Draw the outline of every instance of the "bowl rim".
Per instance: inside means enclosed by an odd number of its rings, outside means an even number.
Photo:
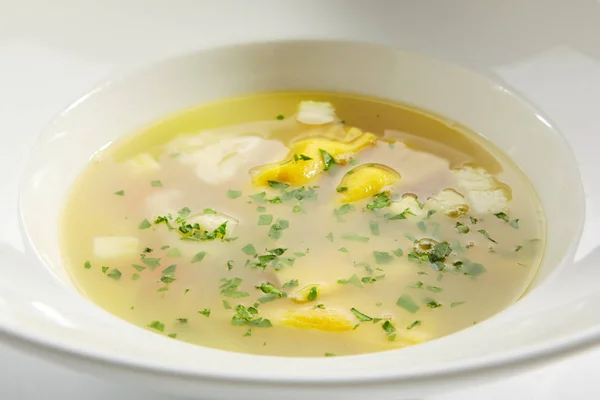
[[[515,349],[504,353],[472,358],[428,368],[420,367],[400,372],[380,373],[376,376],[366,372],[359,376],[352,374],[336,377],[300,376],[282,376],[272,377],[257,371],[250,373],[228,373],[196,371],[185,368],[164,367],[157,363],[146,363],[130,358],[108,355],[92,349],[73,346],[66,340],[51,340],[33,332],[0,324],[0,340],[11,343],[30,353],[59,356],[63,361],[98,364],[109,368],[141,372],[145,374],[225,383],[243,383],[251,385],[274,384],[289,386],[308,383],[320,386],[396,383],[411,381],[427,381],[443,378],[452,378],[469,372],[473,375],[481,375],[517,366],[526,367],[580,352],[600,342],[600,326],[591,328],[531,346]],[[122,81],[133,73],[194,54],[219,50],[233,50],[255,45],[329,43],[367,46],[394,51],[402,50],[393,46],[362,41],[342,39],[307,38],[303,39],[277,39],[253,41],[241,41],[230,44],[209,46],[159,59],[151,63],[145,62],[140,65],[129,65],[115,70],[70,104],[47,124],[36,137],[35,144],[49,127],[80,103],[110,87],[112,83]],[[577,223],[577,234],[571,238],[561,263],[572,262],[580,241],[585,221],[585,199],[583,182],[579,178],[576,189],[581,193]],[[542,118],[554,132],[559,133],[556,137],[564,147],[565,156],[571,160],[574,166],[578,165],[573,149],[564,136],[548,116],[541,112],[532,104],[503,84],[504,89]],[[24,223],[22,209],[22,197],[23,171],[20,175],[18,207],[19,227],[28,251],[37,252],[31,241]],[[363,356],[359,354],[332,358],[326,357],[318,358],[324,363],[340,360],[357,360]],[[235,353],[245,357],[294,358],[288,357],[261,356]],[[473,74],[484,76],[479,72],[469,71]],[[453,67],[464,69],[460,64]],[[551,280],[552,274],[545,279]]]

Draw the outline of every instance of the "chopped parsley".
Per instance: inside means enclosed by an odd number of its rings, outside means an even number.
[[[119,191],[112,193],[115,195],[119,196],[123,196],[125,195],[125,191],[123,190],[119,190]]]
[[[394,258],[391,254],[387,252],[377,251],[373,251],[373,253],[375,260],[376,264],[386,264],[391,262]]]
[[[134,280],[138,280],[140,277],[141,276],[137,273],[133,273],[131,279]]]
[[[386,192],[382,192],[375,195],[373,200],[366,205],[367,210],[374,210],[384,208],[390,206],[391,204],[389,196],[389,194],[386,190]]]
[[[182,255],[181,250],[177,248],[171,248],[173,249],[169,249],[169,251],[165,254],[169,257],[181,257]]]
[[[151,223],[147,220],[149,219],[145,219],[138,225],[138,229],[143,230],[147,229],[151,227]]]
[[[266,207],[261,206],[257,206],[256,209],[257,212],[264,212],[266,211]]]
[[[324,149],[319,149],[319,151],[322,157],[324,164],[324,170],[327,171],[334,165],[337,163],[334,157]]]
[[[227,197],[228,197],[232,199],[236,199],[242,196],[242,192],[238,190],[228,190],[227,193]]]
[[[396,305],[402,308],[411,313],[416,313],[419,309],[420,308],[414,300],[410,296],[406,295],[401,295],[397,301]]]
[[[256,256],[258,253],[255,248],[252,244],[246,244],[242,249],[242,251],[246,254],[250,256]]]
[[[281,238],[284,229],[287,229],[289,226],[289,221],[283,219],[279,219],[272,225],[271,226],[268,235],[271,239],[277,240],[277,239]]]
[[[296,162],[301,160],[304,161],[312,160],[312,158],[303,154],[297,155],[299,154],[294,154],[294,156],[293,157]]]
[[[342,247],[338,249],[338,251],[346,253],[348,253],[348,249],[346,247]]]
[[[151,186],[154,187],[163,187],[163,185],[161,181],[159,180],[155,180],[151,181]]]
[[[438,262],[443,262],[447,256],[451,254],[452,249],[451,245],[447,242],[442,242],[435,244],[431,250],[428,254],[428,258],[429,262],[434,264]]]
[[[188,323],[188,319],[186,318],[176,318],[176,320],[177,322],[182,324],[186,324]]]
[[[107,273],[107,276],[115,280],[119,280],[121,278],[122,274],[119,269],[114,268]]]
[[[433,309],[441,307],[443,305],[438,302],[434,300],[432,300],[424,304],[429,308],[431,308]]]
[[[304,212],[304,211],[301,206],[298,205],[294,205],[292,211],[295,213]]]
[[[409,330],[415,327],[416,326],[421,325],[421,321],[420,320],[416,320],[414,321],[405,328],[408,330]]]
[[[380,234],[380,231],[379,222],[375,221],[371,221],[369,224],[370,230],[372,235],[377,236],[381,235]]]
[[[482,234],[485,238],[492,242],[497,244],[497,241],[496,241],[490,237],[490,236],[486,230],[481,229],[477,231]]]
[[[270,283],[266,282],[265,282],[255,288],[261,290],[264,294],[271,295],[275,295],[279,297],[286,297],[286,293],[282,291]]]
[[[465,303],[464,301],[460,301],[458,302],[451,302],[450,305],[451,308],[461,305]]]
[[[345,186],[340,186],[336,188],[336,191],[339,193],[347,191],[349,188]]]
[[[414,215],[410,209],[406,208],[403,212],[400,213],[395,215],[389,214],[385,214],[384,217],[387,220],[402,220],[407,219],[407,215]],[[423,228],[425,227],[424,223],[421,221],[419,222],[423,223]]]
[[[84,262],[84,268],[87,269],[91,269],[92,266],[90,261],[88,260]]]
[[[224,300],[222,301],[224,309],[232,309],[232,307],[228,301]]]
[[[388,341],[389,340],[393,341],[394,340],[396,336],[395,331],[396,333],[396,329],[392,323],[388,320],[387,320],[382,324],[382,328],[385,332],[388,337]]]
[[[396,249],[392,251],[397,257],[402,257],[403,255],[404,254],[402,249],[400,248]]]
[[[314,287],[311,287],[308,294],[307,293],[306,299],[309,301],[315,301],[318,296],[318,287],[316,286],[312,286]]]
[[[509,222],[509,225],[514,228],[517,229],[519,228],[519,219],[514,219]]]
[[[435,286],[426,286],[426,290],[437,293],[442,291],[442,288]]]
[[[265,328],[272,327],[270,320],[261,317],[257,317],[258,311],[255,307],[246,307],[240,304],[236,307],[235,311],[236,311],[235,315],[232,317],[231,324],[235,326],[250,326],[254,327]]]
[[[249,196],[251,199],[257,202],[265,202],[266,192],[262,192],[252,195]]]
[[[102,273],[106,274],[107,270],[108,272],[109,267],[107,266],[102,266],[101,269]]]
[[[350,310],[361,322],[372,321],[373,319],[374,318],[370,317],[356,309],[357,308],[351,308]]]
[[[208,253],[206,251],[202,251],[197,253],[192,257],[191,262],[192,263],[201,262],[205,257]]]
[[[517,252],[521,250],[523,246],[521,245],[519,245],[514,248],[514,252]]]
[[[427,228],[426,227],[425,223],[423,221],[419,221],[417,224],[417,228],[423,233],[425,233]]]
[[[369,241],[369,237],[363,236],[357,234],[349,233],[345,233],[347,234],[343,234],[339,237],[342,239],[353,241],[362,242],[360,243],[365,243]]]
[[[362,288],[363,287],[360,279],[356,274],[354,274],[348,279],[341,279],[337,280],[337,283],[340,284],[351,284],[360,288]]]
[[[277,189],[283,189],[281,190],[288,188],[290,185],[286,183],[278,181],[268,180],[267,182],[270,187]]]
[[[211,312],[211,310],[210,308],[206,308],[202,310],[197,311],[199,312],[198,313],[207,317],[209,317]]]
[[[333,242],[334,239],[333,234],[331,231],[326,237],[330,242]]]
[[[510,220],[508,216],[504,212],[500,212],[498,213],[494,213],[494,214],[497,218],[502,220],[508,223]]]
[[[435,209],[430,209],[432,210],[428,210],[426,217],[426,219],[428,219],[434,214],[437,212]],[[420,205],[422,204],[421,202]]]
[[[264,225],[269,225],[272,223],[273,219],[273,215],[269,214],[262,214],[259,216],[258,223],[259,226]]]
[[[457,221],[455,227],[460,234],[465,234],[469,232],[470,230],[470,228],[466,225],[463,224]]]
[[[162,322],[155,320],[156,321],[152,321],[147,327],[148,327],[157,331],[162,332],[164,331],[165,326]]]
[[[424,284],[422,281],[418,281],[414,284],[409,286],[411,288],[423,288]]]
[[[334,210],[334,214],[338,217],[346,214],[355,210],[355,208],[353,205],[349,204],[345,204],[340,207],[335,209]]]
[[[478,220],[479,219],[471,216],[469,217],[472,224],[477,224]]]
[[[276,120],[283,120],[285,117],[282,115],[280,114],[276,116]]]
[[[222,283],[219,288],[222,295],[228,297],[236,298],[240,298],[250,296],[247,292],[238,291],[239,287],[243,281],[240,277],[234,277],[232,278],[221,278],[220,280]]]
[[[232,270],[234,266],[234,260],[228,260],[226,264],[228,270]]]
[[[299,282],[298,283],[298,279],[293,279],[283,284],[282,287],[284,289],[290,289],[298,286]]]

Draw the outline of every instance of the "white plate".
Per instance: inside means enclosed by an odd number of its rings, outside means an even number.
[[[404,41],[404,47],[415,48],[465,64],[473,69],[479,69],[489,74],[497,74],[518,90],[527,93],[537,104],[541,106],[568,136],[570,142],[576,145],[588,194],[588,202],[589,216],[598,216],[591,195],[598,194],[597,185],[593,172],[597,165],[590,144],[594,142],[586,134],[586,130],[598,129],[598,123],[589,117],[599,102],[591,89],[598,81],[597,54],[590,50],[591,39],[575,39],[570,47],[550,47],[542,40],[534,46],[532,50],[515,49],[510,39],[514,32],[510,32],[494,49],[497,53],[491,54],[486,43],[471,43],[463,48],[451,41],[452,35],[444,41],[440,36],[436,36],[437,44],[431,34],[419,36],[410,43],[406,36],[411,28],[413,35],[420,30],[411,24],[408,17],[397,17],[405,24],[400,23],[392,29],[384,23],[392,23],[391,16],[386,20],[387,13],[381,14],[377,24],[367,21],[362,21],[365,26],[360,29],[347,29],[345,25],[325,24],[327,29],[322,27],[325,22],[336,21],[334,17],[346,9],[333,7],[331,3],[323,8],[311,4],[299,8],[290,3],[288,10],[278,9],[276,3],[260,11],[283,20],[282,15],[287,12],[299,14],[320,10],[313,25],[300,27],[290,26],[283,30],[285,24],[278,21],[273,24],[278,26],[270,32],[268,23],[261,29],[249,30],[243,33],[244,39],[268,37],[272,35],[306,36],[312,34],[316,36],[340,36],[354,38],[362,36],[383,42]],[[60,77],[52,88],[57,94],[48,94],[48,109],[46,114],[38,113],[37,119],[32,119],[30,108],[35,108],[36,101],[40,101],[37,90],[33,90],[28,93],[26,88],[20,88],[10,101],[24,99],[22,106],[11,113],[6,120],[14,121],[14,125],[5,126],[12,132],[21,134],[8,140],[15,140],[14,146],[24,148],[31,143],[31,138],[43,123],[59,110],[62,106],[82,92],[83,87],[89,85],[106,70],[102,62],[90,60],[119,60],[118,63],[141,62],[159,55],[168,55],[208,44],[203,38],[181,39],[180,43],[173,44],[164,37],[185,37],[200,19],[194,18],[186,25],[185,13],[179,14],[167,7],[156,10],[151,4],[141,15],[161,15],[160,23],[167,25],[169,18],[173,18],[172,29],[159,30],[160,34],[153,32],[146,32],[154,47],[143,45],[138,54],[133,54],[129,51],[137,35],[124,33],[125,25],[132,23],[129,19],[123,25],[113,24],[107,38],[105,34],[98,35],[94,28],[96,19],[100,21],[108,13],[109,20],[114,22],[117,9],[93,9],[94,18],[79,22],[91,31],[75,39],[68,34],[65,28],[58,29],[58,37],[53,43],[50,38],[43,37],[51,43],[42,45],[25,42],[2,49],[9,59],[17,59],[20,54],[33,55],[40,58],[28,60],[30,64],[37,64],[49,58],[58,61],[55,71],[45,71],[49,77]],[[582,259],[597,246],[597,235],[593,225],[588,225],[588,231],[580,248],[578,259]],[[3,241],[19,249],[20,245],[19,240],[15,236],[10,224],[15,221],[13,214],[9,213],[6,217],[7,222],[2,233]],[[203,28],[214,27],[213,31],[221,28],[205,13],[216,12],[208,9],[204,13]],[[423,10],[413,9],[408,10],[405,6],[402,10],[396,9],[396,16],[400,11],[415,18]],[[3,158],[6,163],[13,161],[18,164],[21,159],[14,157],[17,153],[12,151]],[[478,13],[491,15],[493,10],[470,10],[469,19]],[[351,20],[354,15],[367,15],[371,8],[353,11],[359,14],[344,15]],[[32,76],[23,71],[22,77],[20,82],[27,83]],[[445,14],[431,21],[443,26]],[[121,8],[117,11],[134,18],[136,14]],[[140,17],[134,24],[140,28],[144,27],[144,18]],[[224,41],[234,41],[236,36],[230,36],[217,36]],[[78,85],[77,73],[89,73],[89,76],[81,76],[82,85]],[[87,52],[88,45],[100,43],[100,47],[94,46],[94,53]],[[577,99],[577,107],[573,107],[564,98]],[[235,8],[228,10],[233,13],[232,19],[239,18],[242,14],[235,14]],[[457,36],[460,32],[458,22],[452,31]],[[12,75],[4,74],[8,88],[10,82],[6,77],[15,77],[14,70]],[[4,190],[8,196],[15,191],[7,186]],[[257,10],[253,9],[244,10],[244,15],[250,15]],[[66,79],[64,73],[70,70],[76,73]],[[380,25],[386,27],[385,32],[374,29]],[[494,24],[488,27],[488,34],[494,32]],[[12,200],[7,196],[3,199],[10,206]],[[591,261],[587,259],[579,267],[585,267]],[[227,32],[235,31],[234,27],[227,25]],[[60,94],[67,92],[71,88],[69,95],[61,98]],[[20,115],[24,117],[25,121],[13,117]],[[20,71],[25,63],[16,65]],[[554,9],[555,13],[569,11]],[[55,20],[49,19],[56,25],[61,25]],[[541,49],[546,50],[540,54],[535,51]],[[354,3],[354,7],[360,7],[360,3]],[[42,23],[34,19],[31,23]],[[46,79],[41,79],[39,83],[45,83]],[[4,167],[4,171],[12,171]],[[220,20],[225,26],[226,21]],[[257,20],[259,14],[254,14]],[[69,21],[79,21],[75,18]],[[582,17],[581,21],[588,21]],[[556,97],[557,92],[562,94]]]

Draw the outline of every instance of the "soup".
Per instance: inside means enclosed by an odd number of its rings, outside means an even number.
[[[266,93],[211,103],[167,118],[110,146],[96,154],[69,194],[61,221],[60,237],[64,261],[73,280],[84,296],[121,318],[156,333],[195,344],[237,352],[285,356],[330,356],[374,352],[414,345],[464,329],[491,316],[520,299],[535,275],[544,254],[545,229],[542,208],[529,182],[509,159],[485,140],[460,125],[411,106],[351,95],[327,93]]]

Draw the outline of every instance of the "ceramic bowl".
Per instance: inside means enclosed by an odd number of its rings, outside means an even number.
[[[383,46],[336,40],[285,40],[218,47],[191,53],[116,74],[70,106],[47,127],[33,147],[22,177],[20,197],[21,229],[29,244],[24,254],[0,243],[0,260],[6,267],[0,285],[0,331],[2,338],[75,367],[159,390],[201,398],[227,399],[241,397],[252,400],[275,395],[292,399],[337,396],[349,399],[378,398],[421,396],[458,384],[486,379],[491,374],[507,374],[591,345],[600,340],[600,317],[594,306],[600,296],[576,274],[573,259],[584,222],[584,194],[576,162],[564,138],[542,113],[498,82],[443,61]],[[542,267],[528,295],[514,305],[471,328],[412,348],[365,355],[328,358],[295,358],[254,356],[216,350],[174,341],[132,325],[113,316],[81,297],[73,286],[63,266],[57,240],[58,217],[69,186],[99,149],[160,117],[203,102],[246,93],[288,89],[343,91],[407,102],[456,120],[480,133],[509,155],[531,180],[542,202],[548,223],[548,247]]]

